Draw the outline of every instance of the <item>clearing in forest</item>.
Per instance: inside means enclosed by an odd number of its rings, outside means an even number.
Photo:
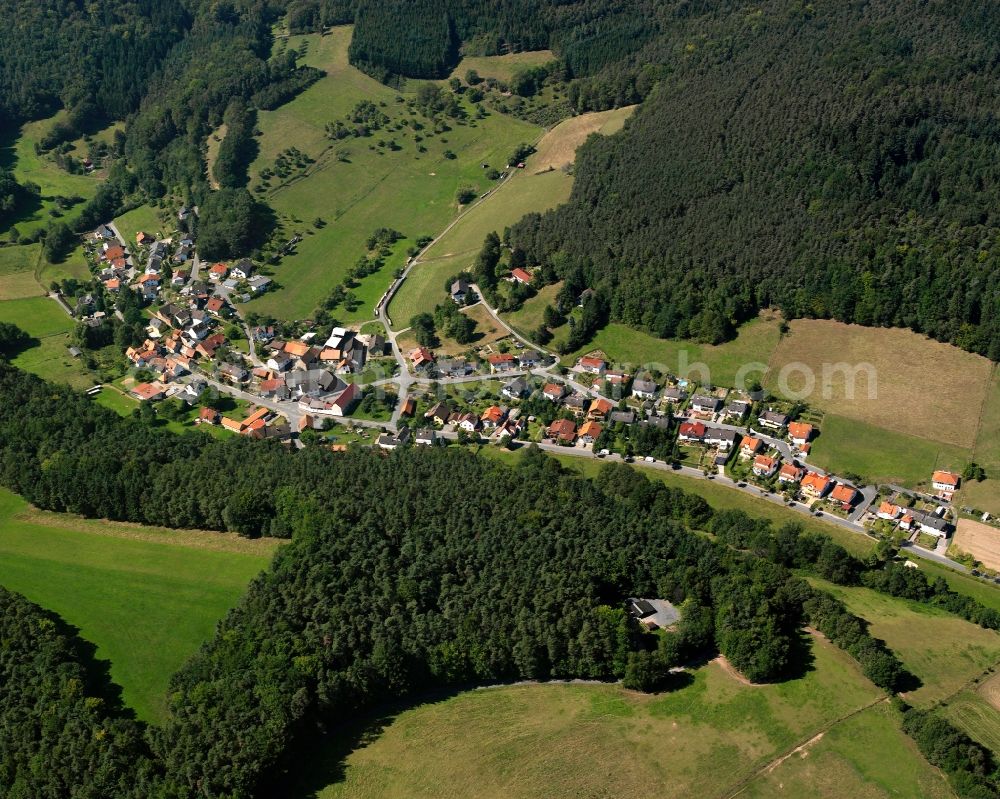
[[[167,530],[36,511],[17,495],[0,489],[0,583],[57,614],[80,631],[81,637],[97,645],[96,658],[110,661],[111,678],[123,688],[124,701],[144,720],[158,722],[164,718],[169,679],[214,631],[216,623],[235,605],[252,577],[266,567],[277,542],[271,540],[249,541],[223,533]]]

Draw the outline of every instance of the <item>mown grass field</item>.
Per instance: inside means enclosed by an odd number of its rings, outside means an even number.
[[[545,170],[558,170],[574,162],[576,150],[582,145],[591,134],[610,135],[619,131],[638,106],[632,105],[607,111],[586,113],[563,121],[539,142],[536,153],[527,168],[536,173]]]
[[[922,681],[922,686],[904,696],[914,706],[927,706],[945,699],[957,692],[988,669],[1000,663],[1000,634],[980,627],[932,606],[891,597],[860,587],[845,588],[808,577],[809,580],[843,600],[850,611],[869,621],[871,634],[884,641],[900,658],[908,669]]]
[[[72,343],[70,334],[74,327],[74,322],[56,302],[46,296],[0,301],[0,321],[12,322],[31,335],[38,343],[18,354],[13,360],[14,365],[48,380],[70,384],[77,388],[89,388],[95,382],[82,365],[81,361],[72,357],[66,348]]]
[[[781,754],[847,714],[879,700],[880,692],[864,679],[847,656],[824,641],[813,640],[814,667],[801,678],[777,685],[747,687],[714,662],[694,672],[692,683],[672,693],[654,696],[625,691],[620,686],[548,684],[511,686],[472,691],[386,716],[364,730],[353,730],[313,763],[317,768],[301,794],[329,799],[367,799],[371,797],[538,797],[614,797],[618,799],[723,796]],[[917,756],[896,745],[894,751],[913,772],[930,770]],[[323,781],[324,769],[343,774],[337,781],[313,793]],[[895,740],[900,733],[891,727],[878,731],[878,739]],[[897,765],[879,770],[894,784]],[[340,762],[343,745],[354,749]]]
[[[34,274],[41,257],[41,244],[0,247],[0,301],[44,295],[44,291]]]
[[[898,714],[886,704],[880,704],[836,725],[751,781],[740,796],[749,799],[772,799],[777,796],[816,799],[876,799],[892,797],[920,797],[924,799],[936,799],[955,796],[944,775],[926,762],[913,743],[899,728]]]
[[[754,517],[768,519],[776,526],[791,523],[799,524],[806,531],[830,536],[847,550],[860,557],[868,556],[874,548],[874,540],[864,535],[851,532],[837,526],[752,495],[730,488],[721,483],[689,477],[678,472],[650,468],[636,462],[631,466],[652,480],[657,480],[671,487],[699,495],[714,508],[726,510],[731,509],[741,510]],[[587,478],[594,478],[606,464],[596,459],[546,453],[550,457],[554,457],[564,466]],[[520,453],[486,445],[479,450],[479,454],[513,464],[519,459]]]
[[[896,483],[909,487],[922,486],[928,488],[932,472],[937,468],[951,469],[959,472],[972,455],[970,450],[928,439],[904,434],[837,414],[829,413],[824,415],[820,434],[813,443],[809,461],[820,467],[836,473],[853,472],[875,481]]]
[[[766,384],[777,393],[782,393],[781,374],[786,365],[801,365],[787,375],[786,386],[797,393],[806,387],[801,366],[814,376],[815,388],[805,400],[825,411],[903,434],[971,450],[976,441],[980,417],[993,377],[993,364],[987,359],[929,339],[905,329],[868,328],[826,320],[795,320],[790,323],[791,332],[780,341],[772,356]],[[866,368],[854,382],[854,397],[850,397],[850,381],[831,371],[829,365],[842,363],[852,366],[870,365],[873,378],[868,380]],[[830,378],[824,380],[824,365]]]
[[[963,691],[948,702],[944,712],[949,719],[977,741],[988,748],[994,753],[1000,753],[1000,694],[1000,677],[994,675],[977,686]]]
[[[349,138],[334,142],[326,137],[325,124],[344,118],[360,100],[372,100],[394,122],[410,115],[401,99],[414,94],[400,94],[366,76],[346,63],[351,28],[345,25],[326,34],[290,38],[288,47],[307,47],[305,62],[324,69],[328,75],[278,110],[260,113],[260,152],[251,169],[254,187],[263,168],[272,166],[279,153],[292,146],[315,159],[305,175],[271,187],[265,197],[278,214],[285,231],[308,233],[295,255],[286,257],[274,275],[280,288],[250,303],[250,309],[284,318],[306,318],[365,252],[364,241],[378,227],[393,227],[411,239],[439,232],[460,212],[454,197],[459,186],[473,186],[480,195],[492,185],[485,175],[484,163],[501,169],[517,143],[537,140],[541,128],[494,113],[478,121],[473,113],[465,122],[449,121],[450,130],[436,136],[428,125],[420,133],[426,152],[419,152],[414,132],[408,128],[381,130],[366,138]],[[368,292],[376,299],[392,280],[392,272],[406,259],[402,251],[370,279],[376,288]],[[374,312],[367,302],[353,314],[337,309],[338,320],[351,322],[370,318]],[[398,150],[377,147],[379,141],[395,140]],[[311,222],[319,216],[327,224],[316,230]],[[345,161],[335,154],[345,149]]]
[[[122,687],[125,702],[143,719],[157,721],[163,719],[168,679],[212,634],[216,623],[237,601],[251,578],[266,566],[277,542],[265,540],[247,541],[232,535],[141,527],[34,511],[18,496],[0,490],[0,583],[54,612],[79,629],[81,636],[97,646],[96,657],[109,660],[112,679]]]
[[[581,355],[596,350],[602,351],[611,361],[632,366],[657,365],[662,372],[674,374],[721,386],[735,386],[741,370],[746,384],[763,378],[767,363],[780,338],[779,320],[776,314],[768,313],[742,326],[736,339],[719,345],[703,345],[692,341],[664,340],[617,323],[611,323],[598,332],[594,339],[579,351],[563,359],[564,363],[571,364]]]

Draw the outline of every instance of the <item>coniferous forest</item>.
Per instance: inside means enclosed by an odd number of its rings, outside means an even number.
[[[389,699],[420,696],[438,688],[507,680],[576,677],[623,680],[628,688],[669,691],[678,681],[669,669],[721,651],[749,679],[772,682],[796,676],[803,661],[802,625],[811,624],[856,659],[868,678],[888,691],[904,690],[914,682],[895,656],[843,604],[794,575],[793,569],[810,571],[825,579],[934,604],[990,629],[1000,628],[1000,614],[920,573],[876,556],[860,562],[829,539],[753,520],[739,511],[713,511],[702,499],[645,479],[624,464],[607,468],[592,482],[564,472],[556,461],[529,449],[515,469],[461,450],[436,448],[336,453],[317,447],[295,452],[276,444],[170,433],[101,408],[86,397],[0,364],[0,482],[43,508],[109,518],[291,538],[206,645],[172,680],[167,723],[148,729],[124,717],[111,686],[93,668],[83,645],[39,608],[3,592],[0,713],[9,740],[0,767],[0,786],[17,786],[8,796],[59,796],[59,785],[81,785],[77,797],[271,797],[303,741]],[[628,596],[664,596],[682,607],[682,623],[664,636],[644,633],[624,607]],[[968,757],[989,765],[990,754],[958,735],[946,764],[982,796],[994,795],[993,770],[972,770]],[[49,725],[47,696],[56,702],[61,725]],[[4,332],[16,348],[15,331]]]
[[[135,3],[1,0],[0,8],[13,23],[0,32],[0,117],[8,123],[46,115],[61,106],[69,111],[52,135],[68,140],[97,121],[126,117],[127,190],[154,200],[168,191],[202,204],[210,195],[201,152],[206,135],[229,114],[236,123],[219,169],[232,198],[209,205],[207,222],[225,234],[212,237],[207,258],[245,255],[268,225],[268,213],[244,189],[254,109],[274,107],[319,77],[317,70],[298,65],[294,51],[271,57],[272,23],[283,17],[294,32],[354,21],[351,61],[380,79],[445,76],[463,54],[487,54],[550,47],[558,60],[550,75],[564,82],[569,105],[578,112],[646,101],[622,134],[593,140],[579,153],[571,201],[541,218],[531,215],[513,229],[507,241],[557,279],[580,275],[601,293],[603,316],[659,334],[719,343],[765,306],[780,306],[788,316],[826,317],[868,325],[904,326],[1000,360],[1000,254],[996,240],[1000,127],[996,117],[1000,38],[1000,8],[986,0],[900,4],[892,0],[814,5],[768,0],[751,10],[727,0],[708,2],[486,0],[249,0],[242,2]],[[92,202],[80,224],[119,210],[124,194],[121,181]],[[17,189],[1,179],[0,214]]]

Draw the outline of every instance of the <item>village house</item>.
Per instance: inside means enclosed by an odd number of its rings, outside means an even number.
[[[523,285],[529,285],[533,278],[532,274],[528,271],[519,267],[513,269],[511,273],[513,280]]]
[[[779,482],[791,484],[800,483],[805,475],[805,470],[798,466],[789,463],[783,464],[779,470],[778,477]]]
[[[473,371],[473,365],[463,359],[442,359],[437,364],[437,373],[443,377],[462,377],[470,375]]]
[[[740,446],[740,457],[745,459],[757,455],[764,447],[763,441],[754,437],[744,436],[741,441]]]
[[[423,428],[418,430],[415,437],[415,444],[422,446],[433,446],[437,440],[437,434],[433,429],[427,428]]]
[[[602,375],[606,367],[606,362],[602,359],[595,357],[585,356],[578,359],[577,364],[578,370],[584,372],[597,375]]]
[[[513,400],[517,400],[527,396],[531,393],[531,388],[524,377],[517,377],[505,384],[501,390],[501,394],[506,397]]]
[[[166,386],[157,381],[146,383],[137,383],[131,388],[129,392],[132,396],[141,401],[155,401],[162,400],[165,395]]]
[[[836,485],[831,492],[828,499],[832,502],[838,503],[846,510],[850,509],[857,501],[860,496],[859,492],[851,486],[842,483]]]
[[[219,412],[213,408],[207,407],[202,407],[196,420],[195,419],[195,424],[207,424],[214,425],[218,424],[220,416]]]
[[[740,422],[746,416],[750,409],[751,404],[743,400],[733,400],[724,408],[724,415],[726,418],[733,419]]]
[[[765,478],[769,478],[777,471],[779,463],[777,459],[767,455],[762,454],[755,457],[752,468],[753,473],[759,477]]]
[[[229,270],[225,264],[219,263],[214,263],[208,270],[208,275],[211,280],[217,282],[225,280]]]
[[[589,403],[589,399],[579,394],[574,394],[566,398],[564,405],[569,410],[578,418],[583,417],[588,409]]]
[[[705,425],[699,422],[685,422],[680,425],[678,433],[678,438],[680,441],[694,443],[702,443],[704,439],[706,431]]]
[[[810,423],[796,422],[788,422],[788,435],[793,445],[800,447],[807,445],[813,433],[813,427]]]
[[[634,423],[636,418],[635,412],[631,410],[615,410],[609,415],[608,420],[610,423],[630,425]]]
[[[136,234],[136,241],[137,245],[142,246],[152,243],[155,239],[153,236],[147,233],[141,231]]]
[[[501,424],[506,416],[506,412],[500,407],[495,405],[486,409],[483,413],[480,418],[483,427],[487,429],[495,429]]]
[[[600,436],[603,431],[602,426],[595,422],[587,421],[580,428],[578,438],[579,442],[590,446]]]
[[[807,495],[813,498],[821,498],[825,496],[832,486],[833,481],[827,477],[814,472],[808,472],[801,482],[801,490]]]
[[[254,273],[254,267],[252,263],[249,259],[241,259],[237,264],[233,266],[230,273],[234,278],[246,280],[252,277]]]
[[[249,374],[246,369],[239,365],[227,363],[224,363],[219,366],[219,372],[222,377],[232,382],[239,383],[246,382],[249,378]]]
[[[553,402],[558,402],[566,395],[566,389],[564,385],[557,383],[548,383],[543,388],[542,393],[545,398]]]
[[[277,372],[282,372],[290,369],[293,363],[293,359],[288,353],[282,352],[275,352],[267,359],[266,364],[268,368]]]
[[[429,367],[434,361],[434,356],[427,348],[421,346],[411,351],[408,356],[414,369],[419,369]]]
[[[705,443],[711,446],[715,446],[724,451],[729,451],[736,443],[741,438],[741,434],[737,431],[714,427],[710,426],[706,426],[706,431],[704,439]]]
[[[950,501],[958,487],[960,483],[960,475],[951,472],[942,470],[933,471],[932,478],[932,487],[943,498]]]
[[[691,397],[690,408],[694,412],[702,414],[713,414],[722,406],[722,401],[718,398],[705,395],[700,395],[696,394]]]
[[[526,369],[531,369],[537,367],[541,361],[541,354],[535,350],[530,349],[526,349],[517,355],[517,359],[521,368]]]
[[[312,397],[317,398],[343,391],[346,387],[345,383],[328,370],[320,368],[305,370],[293,370],[285,375],[285,383],[292,395],[299,398],[304,397]]]
[[[789,422],[789,417],[784,414],[770,410],[767,410],[760,414],[758,420],[761,425],[773,429],[779,429],[787,426]]]
[[[257,275],[248,279],[247,284],[250,290],[254,294],[264,293],[268,288],[272,282],[270,278],[262,275]]]
[[[547,430],[547,436],[561,443],[571,443],[575,440],[576,434],[576,426],[572,421],[565,419],[555,419],[549,426]]]
[[[331,413],[335,416],[347,416],[355,404],[360,400],[361,390],[356,383],[346,384],[346,386],[333,400],[331,404]]]
[[[640,399],[651,400],[655,399],[657,391],[657,385],[654,381],[641,379],[637,379],[632,382],[631,391],[632,395]]]
[[[458,429],[460,429],[468,433],[474,433],[478,431],[480,427],[480,419],[474,414],[466,412],[459,415],[456,419],[452,419],[452,423],[456,425]]]
[[[515,368],[516,364],[514,355],[509,353],[496,353],[488,356],[487,360],[490,366],[491,373],[495,374],[509,371]]]
[[[424,418],[432,421],[437,424],[442,425],[447,424],[453,413],[447,402],[438,402],[424,414]]]
[[[105,241],[115,239],[115,235],[111,228],[102,224],[94,232],[95,239]]]
[[[684,402],[687,398],[687,392],[678,386],[667,386],[663,392],[663,400],[669,403],[676,404]]]
[[[598,397],[592,401],[588,409],[587,414],[588,418],[595,421],[604,421],[615,406],[610,400],[602,397]]]
[[[407,398],[403,404],[401,411],[401,416],[406,417],[412,417],[416,411],[416,401],[412,398]]]
[[[391,451],[405,444],[410,438],[410,430],[406,427],[401,427],[396,434],[387,433],[381,434],[377,440],[377,445],[382,449]]]
[[[459,305],[464,304],[469,292],[469,282],[461,277],[452,283],[450,289],[450,295],[453,301]]]
[[[898,505],[887,501],[882,501],[876,513],[877,518],[885,520],[894,520],[900,517],[903,511],[903,509]]]

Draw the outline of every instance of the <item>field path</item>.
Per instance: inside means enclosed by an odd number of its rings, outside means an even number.
[[[888,701],[887,697],[883,696],[833,720],[807,736],[729,788],[720,795],[720,799],[733,799],[743,793],[755,779],[770,773],[793,755],[806,750],[812,745],[818,742],[832,728],[862,713],[875,706]]]

